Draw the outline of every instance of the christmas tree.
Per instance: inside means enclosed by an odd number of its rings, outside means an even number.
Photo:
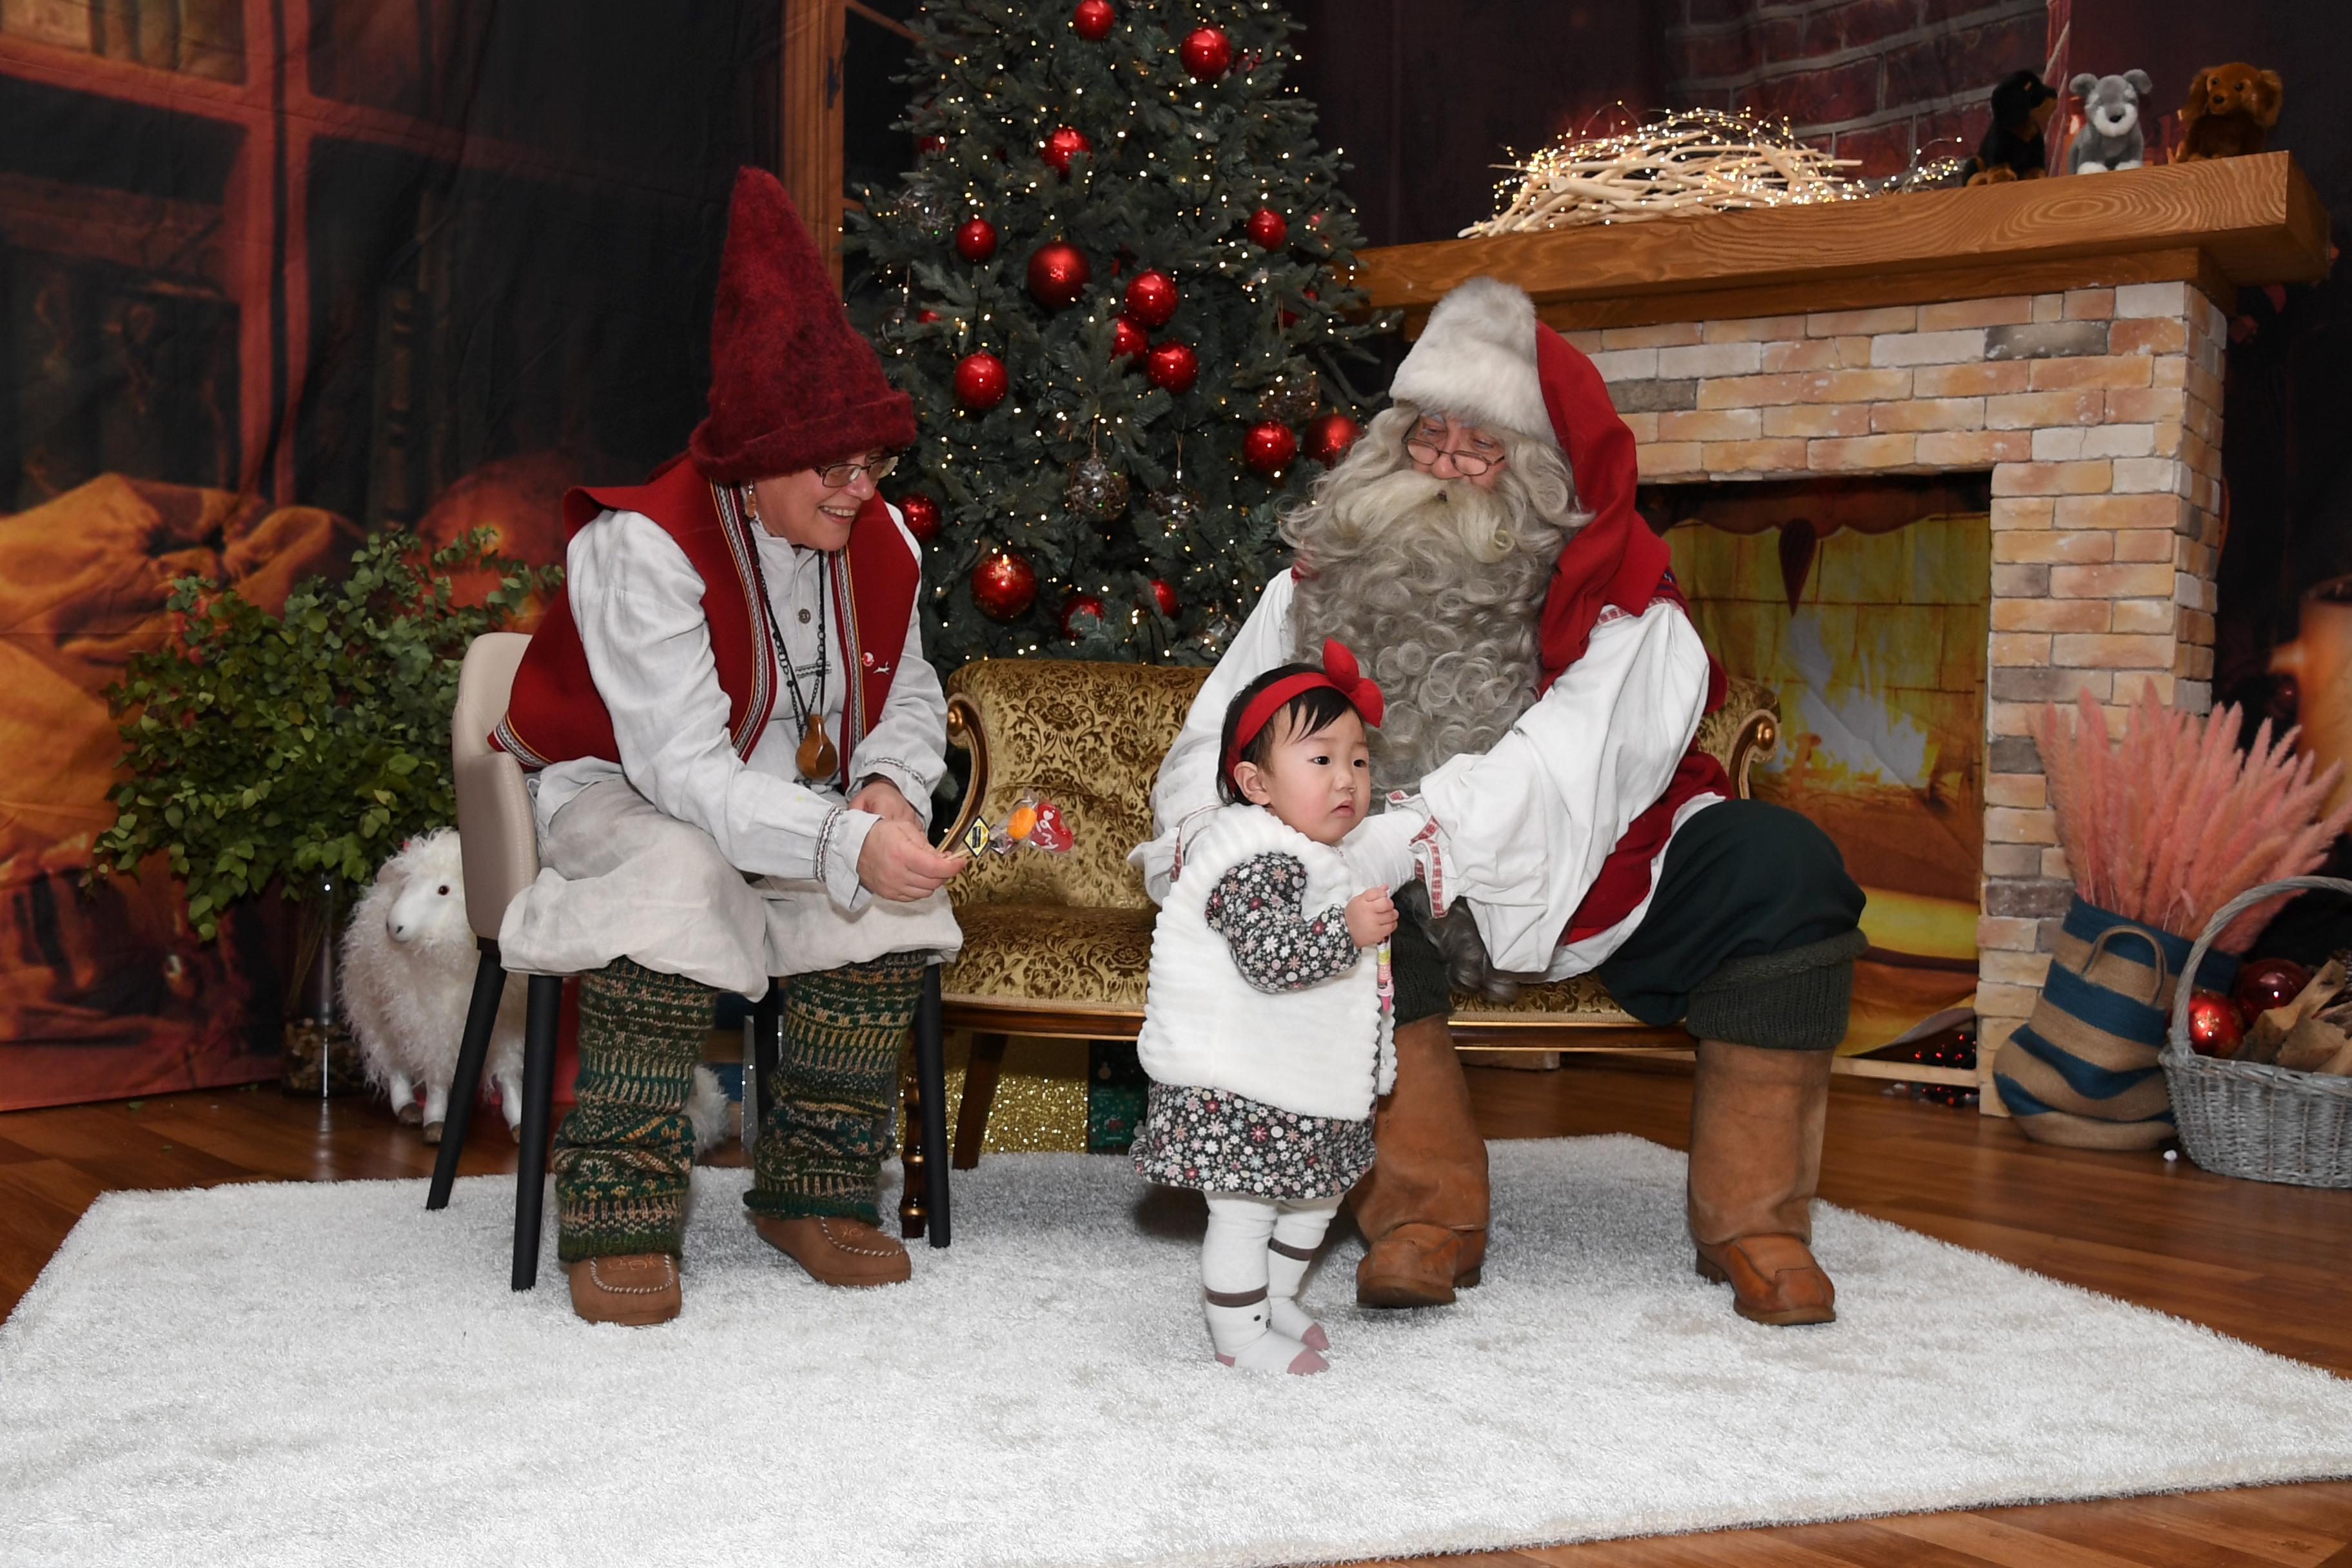
[[[1276,520],[1354,437],[1363,405],[1342,364],[1372,358],[1358,341],[1383,324],[1352,318],[1362,298],[1347,285],[1358,233],[1336,155],[1317,150],[1312,103],[1281,84],[1298,26],[1273,4],[1227,0],[935,0],[919,15],[910,112],[919,162],[894,190],[867,191],[846,241],[878,306],[864,321],[894,380],[912,395],[922,435],[888,487],[929,551],[931,658],[944,669],[981,654],[1213,659],[1285,558]]]

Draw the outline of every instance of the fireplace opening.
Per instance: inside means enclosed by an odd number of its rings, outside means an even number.
[[[1864,922],[1872,948],[1859,977],[1849,1053],[1879,1047],[1942,1008],[1968,1005],[1974,992],[1983,840],[1990,574],[1989,473],[1654,484],[1642,488],[1640,507],[1672,546],[1675,569],[1702,637],[1729,673],[1759,681],[1777,692],[1782,720],[1780,743],[1751,768],[1752,794],[1800,812],[1829,833],[1870,898]]]

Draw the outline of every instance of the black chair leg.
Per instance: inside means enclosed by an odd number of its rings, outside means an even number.
[[[775,1102],[780,1068],[783,1012],[783,983],[772,978],[770,987],[752,1008],[755,1096],[744,1108],[747,1121],[756,1116],[758,1127],[763,1129]],[[747,1142],[756,1142],[756,1133]]]
[[[479,941],[480,952],[465,1028],[426,1204],[429,1212],[446,1207],[478,1096],[488,1046],[501,1002],[506,976],[496,942]]]
[[[914,1041],[922,1126],[927,1235],[930,1247],[940,1249],[950,1245],[950,1164],[944,1089],[944,1065],[940,966],[933,963],[926,968],[914,1021]]]
[[[523,1079],[523,1102],[520,1127],[511,1288],[517,1291],[533,1289],[537,1279],[545,1183],[550,1144],[555,1053],[560,1022],[562,977],[533,974],[529,981]]]

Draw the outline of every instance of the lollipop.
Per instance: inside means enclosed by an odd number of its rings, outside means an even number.
[[[992,826],[982,818],[975,818],[960,841],[974,858],[986,851],[1006,856],[1024,847],[1055,854],[1067,852],[1074,846],[1074,835],[1055,803],[1025,793],[1013,808],[1001,826]]]

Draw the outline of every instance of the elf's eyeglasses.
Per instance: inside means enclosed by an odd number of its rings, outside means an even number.
[[[818,470],[820,480],[827,489],[844,489],[854,483],[860,473],[866,474],[877,483],[893,471],[898,460],[897,455],[887,455],[872,461],[852,461],[835,464]]]

